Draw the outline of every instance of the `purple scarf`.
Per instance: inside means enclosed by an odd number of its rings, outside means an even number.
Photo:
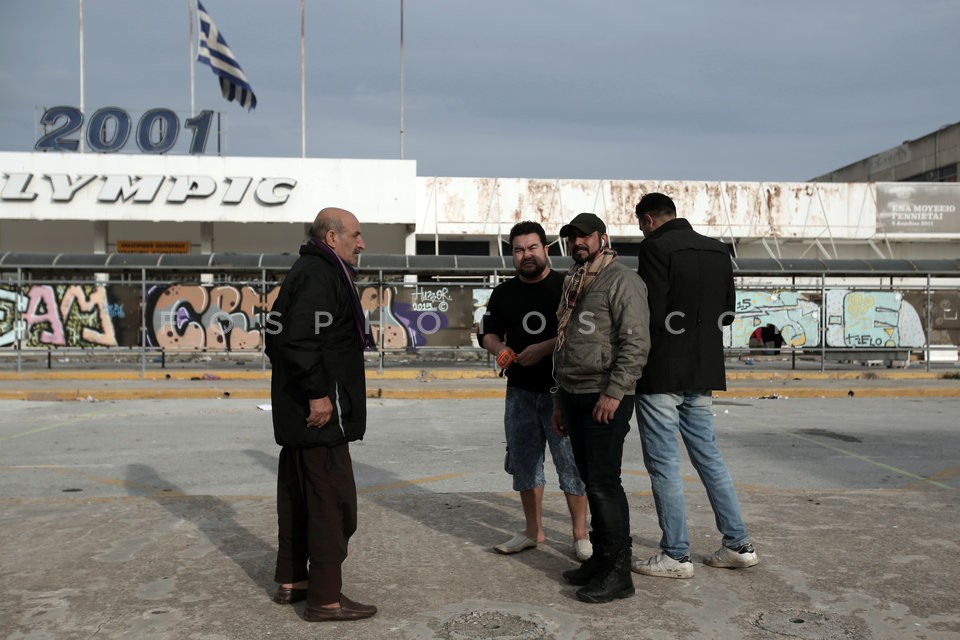
[[[308,242],[334,259],[341,267],[340,272],[350,291],[353,304],[353,314],[360,342],[361,350],[376,347],[371,337],[365,330],[365,318],[354,281],[357,274],[356,270],[332,250],[327,244],[316,238],[310,238]]]

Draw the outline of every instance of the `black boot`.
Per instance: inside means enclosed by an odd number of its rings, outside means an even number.
[[[602,568],[602,555],[594,546],[594,552],[590,558],[582,562],[579,568],[564,571],[562,575],[564,580],[569,584],[579,586],[587,585],[590,581]]]
[[[581,601],[593,603],[605,603],[620,598],[625,598],[633,596],[635,592],[631,574],[631,564],[632,554],[630,549],[626,548],[610,554],[604,553],[600,571],[595,574],[588,584],[577,591],[576,595]]]

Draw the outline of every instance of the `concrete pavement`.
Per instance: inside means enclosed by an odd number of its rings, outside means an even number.
[[[687,581],[634,576],[637,596],[606,605],[581,604],[558,576],[574,564],[564,499],[548,461],[544,511],[545,544],[512,557],[491,550],[522,527],[520,504],[504,471],[501,399],[370,399],[368,437],[351,447],[360,495],[360,527],[345,566],[345,594],[381,609],[372,620],[337,624],[304,622],[303,605],[279,606],[270,601],[276,535],[274,490],[277,448],[272,439],[269,416],[257,400],[226,396],[208,400],[144,400],[69,402],[0,401],[0,629],[5,638],[233,639],[428,640],[628,640],[693,639],[952,640],[960,635],[960,597],[955,586],[960,560],[960,437],[955,426],[960,400],[949,398],[718,399],[715,404],[718,438],[734,479],[762,563],[742,572],[705,567],[701,562],[720,543],[709,504],[692,467],[682,465],[696,577]],[[655,553],[659,532],[635,429],[627,439],[623,468],[636,556]]]

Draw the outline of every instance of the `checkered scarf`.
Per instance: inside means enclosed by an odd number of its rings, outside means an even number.
[[[583,264],[574,264],[565,276],[560,304],[557,313],[559,323],[555,350],[558,351],[562,349],[565,342],[566,329],[578,301],[600,273],[617,259],[618,255],[613,248],[604,248],[596,253],[592,258]]]

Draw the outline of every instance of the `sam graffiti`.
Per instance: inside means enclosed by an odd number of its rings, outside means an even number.
[[[24,347],[56,346],[61,347],[106,347],[119,346],[114,324],[114,316],[124,313],[123,309],[109,302],[106,285],[64,284],[45,284],[20,287],[0,286],[0,346],[14,345],[19,340]]]

